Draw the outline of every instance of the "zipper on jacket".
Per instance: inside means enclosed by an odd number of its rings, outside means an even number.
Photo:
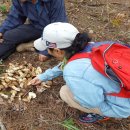
[[[107,64],[105,57],[106,52],[111,48],[113,44],[116,44],[114,43],[113,43],[109,45],[103,53],[104,64],[105,68],[105,73],[109,79],[113,80],[111,81],[116,81],[114,80],[108,75],[106,71],[109,66],[112,70],[112,68]],[[120,81],[121,87],[124,87],[124,85],[120,78],[117,76],[116,76],[119,81]],[[113,70],[112,71],[115,73]]]

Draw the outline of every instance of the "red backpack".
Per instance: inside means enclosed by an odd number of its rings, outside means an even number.
[[[118,93],[112,93],[107,95],[109,95],[121,97],[126,98],[130,98],[130,48],[127,48],[129,47],[116,43],[112,43],[114,44],[104,44],[97,47],[93,47],[91,52],[86,52],[78,53],[73,56],[69,59],[69,62],[77,59],[84,58],[90,58],[93,66],[96,70],[105,76],[111,79],[112,80],[116,81],[120,83],[121,91]]]

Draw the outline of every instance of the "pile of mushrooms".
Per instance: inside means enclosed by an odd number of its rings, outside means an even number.
[[[17,63],[16,64],[10,63],[8,69],[4,73],[0,75],[0,96],[5,99],[8,100],[9,103],[13,102],[16,98],[17,99],[20,101],[29,102],[32,100],[30,99],[36,98],[36,93],[33,92],[31,88],[32,88],[31,84],[29,87],[28,83],[37,75],[41,73],[42,73],[42,69],[39,67],[36,68],[32,66],[32,64],[25,62],[21,65]],[[43,82],[40,86],[38,86],[37,90],[38,92],[42,92],[48,88],[50,88],[50,86],[52,83],[51,81],[47,83]]]

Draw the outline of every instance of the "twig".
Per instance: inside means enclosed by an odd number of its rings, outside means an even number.
[[[32,89],[33,91],[33,87],[29,89],[22,97],[22,98],[26,96]]]
[[[121,121],[119,119],[119,121],[121,125],[122,130],[126,130],[126,129],[123,125]]]
[[[0,67],[4,67],[6,65],[0,65]]]

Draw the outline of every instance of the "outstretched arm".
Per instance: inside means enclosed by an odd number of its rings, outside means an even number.
[[[111,102],[107,101],[105,96],[106,96],[102,87],[98,86],[96,86],[92,83],[88,81],[86,81],[86,80],[75,76],[71,77],[66,75],[64,75],[64,78],[68,87],[69,87],[74,96],[74,99],[83,107],[90,108],[88,109],[94,108],[98,108],[100,109],[104,116],[111,117],[122,118],[122,117],[126,118],[127,117],[127,113],[126,116],[124,113],[124,115],[121,112],[116,112],[118,111],[122,111],[120,110],[124,108],[119,108],[123,106],[119,106]],[[115,112],[115,108],[117,107],[117,109]]]
[[[51,69],[46,70],[44,73],[37,75],[37,77],[36,77],[32,80],[29,82],[29,86],[30,84],[33,85],[37,85],[44,81],[46,81],[51,80],[57,77],[62,75],[63,73],[61,69],[60,68],[61,62],[60,64]]]

